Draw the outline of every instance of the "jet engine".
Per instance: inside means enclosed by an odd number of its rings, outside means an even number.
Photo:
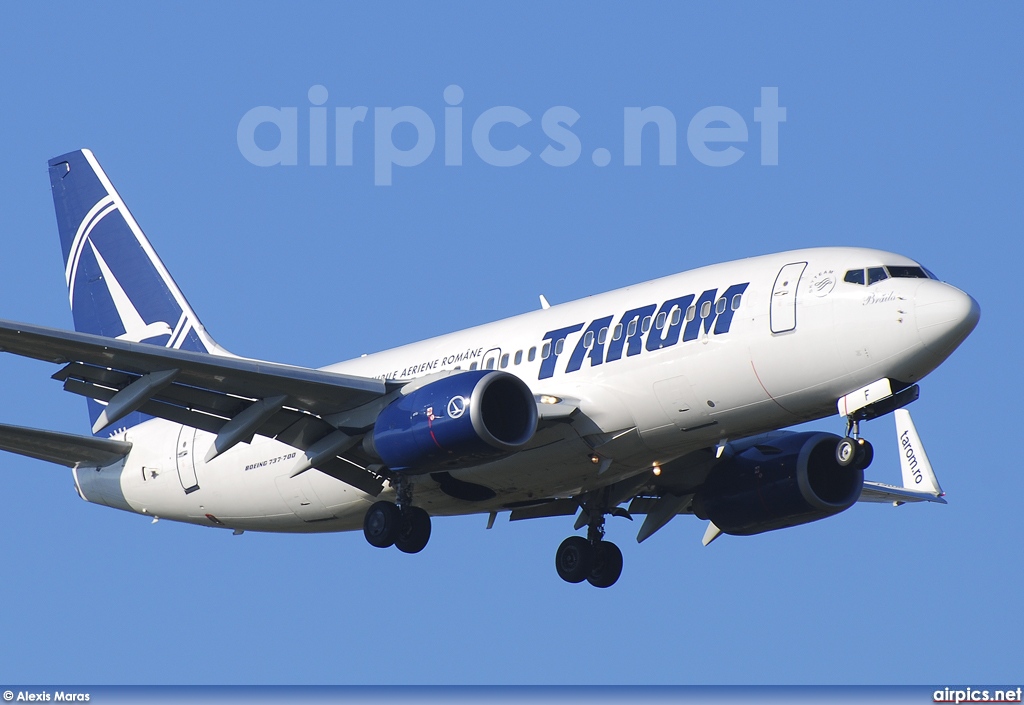
[[[478,370],[459,373],[424,385],[395,400],[378,415],[371,435],[367,434],[367,449],[375,454],[393,471],[414,474],[465,467],[517,451],[531,440],[536,430],[538,417],[535,399],[527,385],[517,377],[502,371]]]
[[[735,535],[750,535],[811,522],[842,512],[858,501],[864,480],[864,462],[842,467],[836,459],[836,446],[841,439],[833,434],[808,432],[793,434],[748,448],[714,468],[694,498],[693,512],[702,519],[709,519],[725,533]]]

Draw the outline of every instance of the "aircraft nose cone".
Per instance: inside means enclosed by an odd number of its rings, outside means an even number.
[[[952,351],[973,331],[980,319],[980,307],[977,301],[967,294],[949,285],[938,282],[930,281],[922,283],[915,296],[915,308],[918,331],[924,344],[931,348]]]

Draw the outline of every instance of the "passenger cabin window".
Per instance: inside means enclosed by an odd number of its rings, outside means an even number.
[[[584,347],[589,348],[593,346],[595,336],[594,335],[593,331],[587,331],[584,337]]]
[[[489,369],[494,369],[495,363],[495,358],[492,357],[487,360],[486,361],[485,365],[486,369],[491,370]]]
[[[500,369],[504,369],[508,366],[509,360],[509,355],[510,354],[506,353],[501,356],[500,363]]]
[[[529,362],[533,362],[535,360],[537,351],[536,347],[531,347],[528,352],[528,360]]]
[[[615,342],[622,338],[623,328],[621,322],[614,327],[612,338]]]
[[[716,313],[720,315],[725,312],[728,304],[725,298],[720,298],[716,304]]]
[[[514,364],[517,365],[521,365],[523,356],[523,352],[524,351],[520,350],[516,352],[514,360]]]
[[[705,301],[701,307],[700,315],[702,319],[708,318],[711,312],[711,301]]]
[[[551,346],[550,342],[545,342],[543,346],[541,355],[542,359],[547,359],[550,355]]]
[[[477,370],[478,366],[478,363],[474,361],[470,365],[469,370],[472,371]]]
[[[734,311],[738,310],[741,304],[742,294],[735,294],[732,300],[732,310]]]
[[[693,321],[696,315],[696,309],[695,305],[692,305],[687,308],[685,320],[688,322]]]
[[[678,307],[674,307],[672,311],[671,322],[672,325],[677,325],[681,322],[682,313],[681,309]]]
[[[660,330],[664,328],[667,320],[667,313],[663,311],[657,315],[656,322],[655,324],[657,329]]]

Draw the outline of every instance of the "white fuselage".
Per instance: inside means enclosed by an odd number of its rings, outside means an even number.
[[[497,494],[491,501],[469,502],[450,498],[429,475],[414,478],[414,502],[434,515],[488,512],[530,500],[579,494],[649,470],[693,450],[836,413],[836,400],[882,377],[914,384],[941,363],[971,329],[964,322],[977,312],[975,301],[955,288],[930,278],[889,278],[869,285],[843,281],[847,271],[881,267],[917,267],[911,259],[885,252],[854,248],[820,248],[763,256],[701,268],[329,366],[327,371],[404,381],[449,370],[493,367],[520,377],[535,394],[555,397],[579,407],[570,422],[544,425],[526,449],[496,461],[451,473],[455,478],[488,487]],[[239,445],[208,463],[203,461],[214,435],[155,418],[119,435],[134,445],[125,461],[104,469],[77,468],[75,481],[84,499],[163,518],[244,530],[312,532],[358,529],[373,497],[318,471],[290,477],[303,454],[292,447],[261,436]],[[595,447],[604,462],[594,463]]]

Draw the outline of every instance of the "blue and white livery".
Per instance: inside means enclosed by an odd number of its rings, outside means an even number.
[[[919,397],[919,381],[946,359],[974,329],[980,316],[977,302],[905,256],[861,248],[820,248],[780,253],[709,266],[583,299],[529,313],[315,370],[238,357],[218,346],[208,334],[91,152],[82,149],[50,160],[49,167],[75,332],[0,320],[0,350],[61,365],[54,377],[90,403],[93,437],[0,425],[0,448],[70,467],[82,499],[148,516],[243,531],[328,532],[362,529],[370,545],[414,553],[426,548],[432,517],[476,513],[520,519],[574,515],[576,531],[555,552],[556,571],[565,580],[609,588],[622,572],[622,552],[603,537],[606,517],[644,515],[636,540],[643,541],[680,513],[706,521],[705,545],[722,534],[749,535],[815,521],[843,511],[857,502],[946,502],[907,406]],[[862,423],[894,411],[901,456],[902,486],[863,480],[874,451],[860,433]],[[838,414],[846,421],[844,434],[778,430]]]

